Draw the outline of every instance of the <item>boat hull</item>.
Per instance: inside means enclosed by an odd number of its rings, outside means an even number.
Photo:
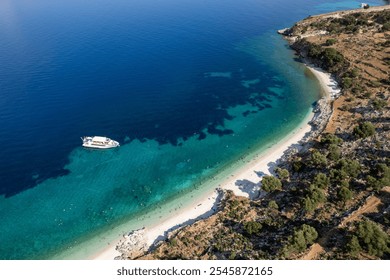
[[[83,144],[82,146],[86,148],[97,149],[109,149],[119,147],[119,145],[113,146],[99,146],[95,145]]]

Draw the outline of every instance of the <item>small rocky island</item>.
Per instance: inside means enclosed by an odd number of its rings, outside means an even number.
[[[236,196],[227,190],[219,211],[210,217],[176,231],[167,239],[136,259],[390,259],[390,113],[389,109],[390,81],[390,6],[380,7],[333,13],[309,17],[299,22],[292,27],[281,31],[303,62],[312,64],[332,74],[342,89],[340,96],[318,109],[329,107],[329,111],[317,124],[317,132],[307,139],[303,149],[285,154],[272,176],[265,176],[261,182],[266,195],[254,200]]]

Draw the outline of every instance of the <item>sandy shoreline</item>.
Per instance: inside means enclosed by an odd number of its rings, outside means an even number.
[[[266,174],[270,174],[274,168],[278,159],[280,159],[286,151],[293,147],[299,149],[301,142],[306,140],[306,138],[314,129],[309,123],[315,118],[315,114],[311,113],[301,125],[283,139],[262,153],[258,155],[251,161],[237,170],[227,179],[208,192],[205,192],[203,196],[193,200],[190,204],[180,210],[173,216],[153,226],[147,227],[142,234],[144,243],[148,247],[152,245],[157,241],[165,238],[168,232],[184,225],[190,224],[199,219],[206,218],[215,212],[218,201],[218,193],[214,188],[219,188],[227,190],[231,190],[237,195],[253,198],[259,196],[261,177]],[[338,95],[340,91],[337,86],[337,83],[331,78],[329,74],[324,72],[320,69],[307,65],[307,66],[320,83],[324,95],[328,102]],[[122,254],[115,249],[119,242],[123,242],[124,238],[108,246],[101,252],[90,257],[90,259],[99,260],[111,260]]]

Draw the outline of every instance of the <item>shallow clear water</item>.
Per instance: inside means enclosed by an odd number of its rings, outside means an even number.
[[[221,0],[205,1],[183,0],[97,0],[92,2],[35,0],[2,0],[0,5],[0,142],[2,149],[0,160],[0,221],[1,259],[23,259],[46,258],[85,239],[163,204],[173,197],[195,188],[245,155],[281,138],[301,122],[319,96],[318,84],[304,72],[304,68],[293,60],[293,54],[275,32],[310,14],[357,6],[359,1],[311,1]],[[80,135],[105,135],[122,142],[119,149],[100,151],[81,149]]]

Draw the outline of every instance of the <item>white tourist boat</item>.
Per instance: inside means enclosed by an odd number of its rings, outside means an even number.
[[[102,149],[106,149],[118,147],[120,146],[118,142],[107,137],[97,136],[85,136],[81,138],[83,142],[82,146],[84,147],[91,148]]]

